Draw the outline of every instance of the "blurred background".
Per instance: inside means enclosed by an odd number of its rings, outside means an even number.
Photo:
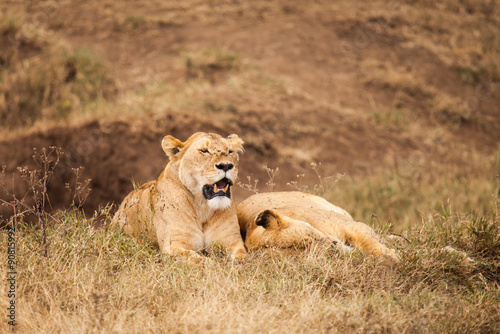
[[[21,1],[3,0],[0,4],[0,133],[1,199],[29,197],[29,186],[17,167],[37,168],[33,150],[55,146],[63,152],[53,170],[48,189],[48,210],[66,208],[73,203],[78,186],[92,191],[77,203],[89,214],[109,203],[119,203],[135,185],[157,178],[168,161],[159,144],[167,133],[183,140],[199,130],[226,135],[236,132],[245,142],[245,153],[241,156],[240,185],[234,190],[237,202],[258,191],[300,190],[316,193],[349,211],[355,219],[399,231],[421,222],[423,215],[444,214],[457,210],[484,213],[498,210],[500,159],[500,16],[496,0],[430,1],[425,0],[389,1],[175,1],[153,0],[122,1],[102,0]]]

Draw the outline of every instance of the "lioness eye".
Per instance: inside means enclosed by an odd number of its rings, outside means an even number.
[[[229,154],[233,154],[235,152],[233,150],[229,150]]]
[[[204,154],[209,153],[208,149],[200,149],[199,151]]]

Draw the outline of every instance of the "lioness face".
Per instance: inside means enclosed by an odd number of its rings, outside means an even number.
[[[172,158],[179,160],[179,177],[181,181],[196,197],[205,199],[210,207],[216,210],[229,208],[232,202],[231,189],[237,178],[239,158],[238,153],[242,151],[242,146],[243,142],[237,135],[231,135],[226,138],[216,134],[198,133],[191,136],[184,144],[176,140],[173,152],[177,151]],[[172,150],[168,142],[175,138],[167,136],[162,143],[163,147]]]

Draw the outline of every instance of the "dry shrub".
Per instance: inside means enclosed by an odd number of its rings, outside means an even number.
[[[41,238],[42,252],[45,257],[49,256],[48,247],[47,225],[59,221],[58,215],[54,214],[49,196],[50,181],[53,176],[62,156],[64,153],[61,148],[53,146],[48,148],[43,148],[39,151],[34,147],[32,159],[33,158],[36,168],[30,169],[26,166],[22,167],[18,167],[18,175],[13,175],[9,181],[5,176],[5,165],[2,169],[0,176],[0,226],[5,227],[10,227],[15,230],[19,224],[33,224],[40,228]],[[71,169],[76,177],[73,182],[65,184],[72,200],[71,205],[67,210],[78,212],[87,198],[90,192],[90,179],[82,180],[81,177],[83,167]],[[16,182],[23,182],[26,191],[20,196],[13,192],[16,187]]]

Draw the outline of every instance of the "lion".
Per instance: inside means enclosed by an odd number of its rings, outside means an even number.
[[[237,179],[239,159],[238,154],[243,152],[243,140],[234,134],[224,138],[217,134],[199,132],[194,134],[183,142],[169,135],[163,138],[161,145],[170,161],[156,181],[152,181],[133,191],[126,196],[115,215],[113,220],[125,234],[136,237],[143,236],[159,248],[163,254],[178,254],[191,260],[199,261],[203,258],[199,253],[217,242],[231,251],[231,259],[243,259],[247,253],[241,236],[237,219],[236,206],[233,200],[232,188]]]
[[[382,255],[396,262],[400,261],[399,256],[392,250],[380,242],[374,230],[364,223],[355,221],[348,212],[330,203],[322,197],[296,191],[294,192],[272,192],[253,195],[238,204],[237,209],[240,230],[248,250],[260,247],[275,247],[279,248],[300,247],[316,242],[325,243],[331,243],[345,250],[351,250],[353,246],[359,249],[364,253],[375,256]]]

